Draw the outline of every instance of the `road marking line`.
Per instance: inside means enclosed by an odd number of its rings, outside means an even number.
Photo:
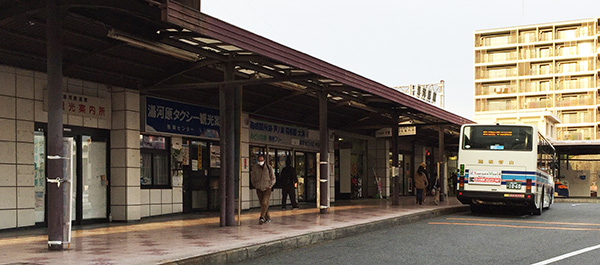
[[[595,250],[600,248],[600,245],[595,245],[597,246],[594,246],[575,251],[558,256],[557,257],[542,261],[532,264],[533,265],[544,265],[548,264],[565,259],[569,258],[570,257],[585,253],[590,251]]]
[[[525,223],[546,224],[550,224],[569,225],[590,226],[600,226],[600,224],[594,223],[581,223],[559,222],[551,222],[533,221],[513,220],[493,219],[471,218],[445,218],[448,220],[457,220],[474,221],[478,221],[499,222],[510,222]]]
[[[509,225],[493,224],[471,223],[444,222],[430,222],[427,224],[438,225],[451,225],[474,226],[497,227],[513,228],[530,229],[558,230],[581,231],[600,231],[600,229],[586,228],[579,228],[557,227],[549,227],[527,226]]]

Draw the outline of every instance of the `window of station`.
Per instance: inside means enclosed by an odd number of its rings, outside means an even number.
[[[169,139],[165,137],[146,135],[140,135],[141,173],[140,181],[142,188],[170,188],[169,157]]]

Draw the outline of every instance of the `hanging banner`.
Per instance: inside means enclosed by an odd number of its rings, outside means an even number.
[[[319,132],[315,130],[310,130],[306,128],[291,125],[287,125],[259,120],[251,118],[248,120],[250,132],[250,141],[253,143],[259,143],[274,144],[290,146],[297,146],[314,149],[319,149]]]
[[[150,97],[145,97],[145,132],[157,132],[179,134],[183,135],[203,137],[213,139],[219,139],[219,127],[220,119],[218,110],[177,102]]]

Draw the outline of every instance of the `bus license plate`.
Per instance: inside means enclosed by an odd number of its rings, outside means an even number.
[[[509,189],[521,189],[521,184],[522,186],[521,182],[507,182],[506,186],[508,190]]]

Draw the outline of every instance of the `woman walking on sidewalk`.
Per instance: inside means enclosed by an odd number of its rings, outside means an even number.
[[[416,200],[419,205],[423,204],[424,194],[424,189],[428,186],[428,182],[425,167],[426,169],[426,165],[425,163],[421,163],[414,178],[414,183],[416,191]]]

